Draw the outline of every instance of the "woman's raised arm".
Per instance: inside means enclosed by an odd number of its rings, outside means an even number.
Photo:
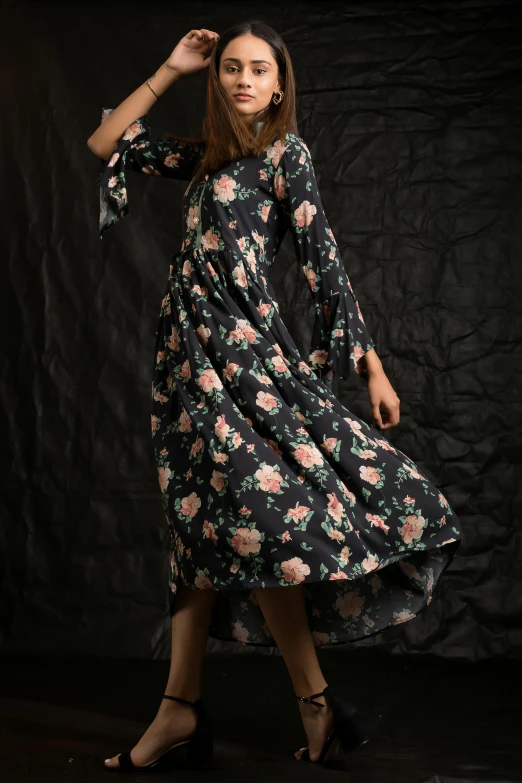
[[[159,97],[176,81],[183,75],[195,73],[208,67],[211,52],[219,37],[217,33],[206,29],[193,29],[181,39],[166,62],[162,64],[150,80],[154,93],[146,82],[140,86],[111,112],[87,141],[88,148],[98,157],[106,160],[111,156],[115,146],[127,128],[138,118],[146,114]]]

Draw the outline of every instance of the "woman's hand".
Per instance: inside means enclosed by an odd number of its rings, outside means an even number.
[[[383,369],[379,369],[368,373],[368,391],[373,418],[373,423],[378,425],[380,429],[385,430],[395,426],[399,423],[400,415],[400,401],[385,373]]]
[[[201,71],[208,67],[210,60],[210,56],[219,38],[218,34],[210,30],[202,28],[203,29],[193,29],[181,39],[169,57],[165,64],[167,68],[179,75],[187,75]]]

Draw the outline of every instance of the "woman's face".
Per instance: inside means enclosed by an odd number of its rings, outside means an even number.
[[[273,56],[270,46],[262,39],[250,34],[235,37],[222,52],[219,69],[219,78],[231,102],[246,119],[250,118],[268,106],[273,96],[281,87],[278,72],[278,66]],[[237,93],[245,93],[252,97],[246,98],[238,97]]]

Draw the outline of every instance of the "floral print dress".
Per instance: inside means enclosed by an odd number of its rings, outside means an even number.
[[[460,522],[444,497],[411,460],[376,430],[340,404],[330,390],[333,373],[344,379],[352,373],[364,374],[363,355],[374,346],[343,265],[339,250],[323,209],[309,149],[295,132],[274,140],[261,154],[235,161],[199,182],[192,177],[204,147],[151,136],[145,115],[129,125],[101,173],[101,233],[128,212],[127,170],[188,181],[183,200],[184,236],[180,250],[173,256],[160,307],[152,376],[152,439],[162,500],[170,535],[169,610],[175,612],[175,597],[181,586],[219,591],[210,635],[251,645],[276,645],[250,588],[303,585],[316,646],[359,640],[412,618],[432,600],[433,589],[461,543]],[[310,356],[301,357],[280,316],[268,275],[286,231],[291,230],[297,259],[308,282],[316,312]]]

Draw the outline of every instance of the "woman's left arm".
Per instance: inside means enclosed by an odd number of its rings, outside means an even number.
[[[274,191],[284,210],[287,222],[292,232],[294,246],[298,260],[307,279],[315,304],[316,318],[309,362],[317,372],[328,381],[335,374],[346,379],[354,372],[367,375],[369,396],[374,422],[382,429],[388,429],[399,422],[399,400],[384,371],[365,323],[356,297],[345,270],[336,241],[324,211],[309,149],[302,139],[290,131],[280,149],[281,155],[274,175]]]

